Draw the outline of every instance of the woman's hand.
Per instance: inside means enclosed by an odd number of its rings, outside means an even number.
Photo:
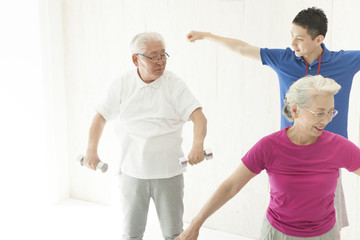
[[[180,234],[177,238],[174,239],[177,240],[196,240],[198,238],[199,232],[199,228],[195,227],[193,227],[190,225],[187,229]]]

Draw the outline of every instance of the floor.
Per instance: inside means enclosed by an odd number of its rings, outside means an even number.
[[[0,233],[0,238],[9,240],[16,239],[29,239],[46,240],[50,239],[55,240],[71,240],[75,239],[98,240],[121,240],[121,234],[119,231],[119,220],[116,216],[117,208],[76,200],[68,200],[60,205],[50,207],[40,210],[36,208],[24,211],[19,208],[15,210],[7,209],[13,214],[6,214],[6,221],[2,226],[4,230]],[[202,228],[198,240],[254,240],[251,239],[206,228]],[[159,240],[163,239],[161,233],[154,208],[150,207],[147,228],[143,240]],[[6,238],[1,237],[4,233]]]

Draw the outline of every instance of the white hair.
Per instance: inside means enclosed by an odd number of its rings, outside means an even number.
[[[341,86],[332,79],[324,77],[320,75],[316,76],[308,76],[301,78],[293,83],[290,87],[287,93],[284,101],[285,105],[282,112],[285,117],[290,121],[293,122],[294,120],[291,114],[291,109],[294,103],[300,108],[308,107],[311,103],[312,97],[319,94],[330,95],[336,95],[341,88]]]
[[[160,41],[164,47],[165,49],[165,43],[163,38],[159,33],[155,32],[145,32],[137,34],[132,40],[131,43],[131,48],[132,54],[138,53],[142,53],[145,51],[146,47],[146,43],[150,41]]]

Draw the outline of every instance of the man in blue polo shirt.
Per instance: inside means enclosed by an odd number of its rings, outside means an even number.
[[[327,31],[327,17],[321,9],[313,7],[303,10],[294,18],[291,32],[292,36],[292,41],[291,45],[292,49],[288,48],[284,49],[276,49],[260,48],[249,44],[240,40],[218,36],[208,32],[200,32],[192,31],[187,35],[187,39],[191,42],[198,40],[207,39],[224,46],[239,54],[262,62],[263,65],[268,65],[277,73],[280,85],[281,103],[281,109],[283,109],[284,103],[284,97],[290,86],[293,82],[307,75],[321,75],[333,79],[342,86],[341,90],[335,97],[335,107],[340,113],[325,129],[343,136],[347,138],[347,131],[349,96],[354,75],[360,70],[360,51],[329,51],[325,46],[323,42]],[[337,211],[337,218],[340,228],[347,226],[348,222],[340,175],[334,204]],[[281,129],[292,124],[281,114]]]

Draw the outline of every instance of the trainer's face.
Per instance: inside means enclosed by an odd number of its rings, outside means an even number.
[[[295,24],[293,24],[291,32],[292,38],[291,45],[297,57],[304,57],[312,55],[316,49],[321,43],[317,37],[314,39],[308,34],[307,29],[304,28]]]

